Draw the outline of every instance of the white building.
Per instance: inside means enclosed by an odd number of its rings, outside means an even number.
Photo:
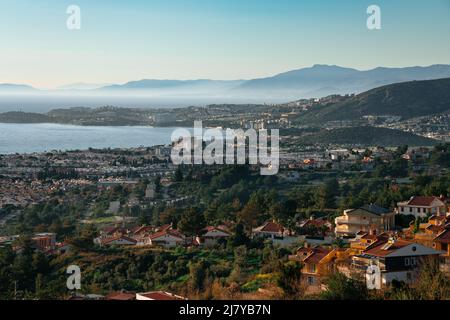
[[[405,215],[412,215],[416,217],[425,217],[431,215],[446,215],[446,205],[444,201],[437,197],[431,196],[426,197],[422,196],[414,196],[408,201],[401,202],[397,203],[397,213]]]

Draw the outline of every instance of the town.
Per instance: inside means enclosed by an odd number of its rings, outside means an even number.
[[[142,300],[217,299],[300,299],[313,298],[336,299],[406,299],[448,299],[450,268],[450,174],[449,170],[450,144],[442,144],[432,147],[350,147],[327,148],[323,146],[298,147],[286,136],[281,136],[280,171],[277,176],[260,176],[258,165],[174,165],[170,158],[171,145],[140,148],[52,152],[0,155],[0,282],[2,298]],[[82,291],[69,291],[65,286],[65,269],[70,265],[79,265],[82,275]],[[377,274],[371,275],[366,271],[374,265]],[[339,291],[341,286],[348,286],[348,292]]]

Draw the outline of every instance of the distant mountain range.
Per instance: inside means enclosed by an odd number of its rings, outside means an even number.
[[[434,65],[426,67],[386,68],[381,67],[370,70],[364,71],[336,66],[322,65],[316,65],[312,67],[287,72],[272,77],[247,81],[240,85],[239,89],[250,91],[266,91],[279,94],[284,92],[289,95],[296,94],[301,97],[320,97],[333,94],[360,93],[378,87],[389,84],[415,80],[429,80],[450,77],[450,65]]]
[[[16,93],[35,94],[68,94],[90,96],[122,96],[175,97],[179,99],[186,99],[186,105],[191,100],[201,99],[206,102],[213,103],[226,103],[228,99],[234,103],[241,101],[276,102],[284,102],[301,98],[321,97],[332,94],[359,93],[388,84],[417,80],[427,80],[445,78],[450,78],[450,65],[434,65],[426,67],[387,68],[381,67],[365,71],[329,65],[315,65],[311,67],[295,70],[264,78],[247,80],[210,80],[206,79],[192,80],[162,80],[148,79],[104,86],[95,84],[77,84],[64,86],[54,90],[39,90],[27,85],[0,84],[0,94]]]
[[[300,116],[298,120],[299,124],[324,123],[330,121],[353,120],[358,120],[365,116],[372,115],[379,116],[383,115],[398,116],[404,119],[450,112],[450,78],[433,80],[404,82],[388,85],[373,89],[350,98],[342,102],[333,104],[325,104],[314,107]]]
[[[12,93],[23,92],[27,93],[32,92],[37,90],[31,86],[27,85],[18,84],[14,84],[2,83],[4,84],[0,84],[0,93],[5,92]]]

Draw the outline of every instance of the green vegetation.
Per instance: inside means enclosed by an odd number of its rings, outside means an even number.
[[[405,119],[448,112],[450,109],[450,79],[440,79],[436,80],[407,82],[388,85],[362,93],[344,102],[329,105],[327,104],[315,107],[303,114],[297,121],[301,124],[324,123],[328,121],[345,120],[356,120],[368,115],[386,115],[399,116]]]

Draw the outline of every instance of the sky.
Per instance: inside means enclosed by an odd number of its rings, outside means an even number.
[[[39,88],[52,88],[73,83],[120,83],[142,79],[246,79],[263,77],[316,64],[329,64],[362,69],[370,69],[378,66],[393,67],[439,64],[450,64],[450,0],[263,0],[69,0],[0,0],[0,83],[16,83],[29,84]],[[367,30],[367,6],[377,4],[381,10],[382,30]],[[69,16],[66,12],[68,5],[78,5],[81,10],[81,30],[67,30],[66,22]]]

